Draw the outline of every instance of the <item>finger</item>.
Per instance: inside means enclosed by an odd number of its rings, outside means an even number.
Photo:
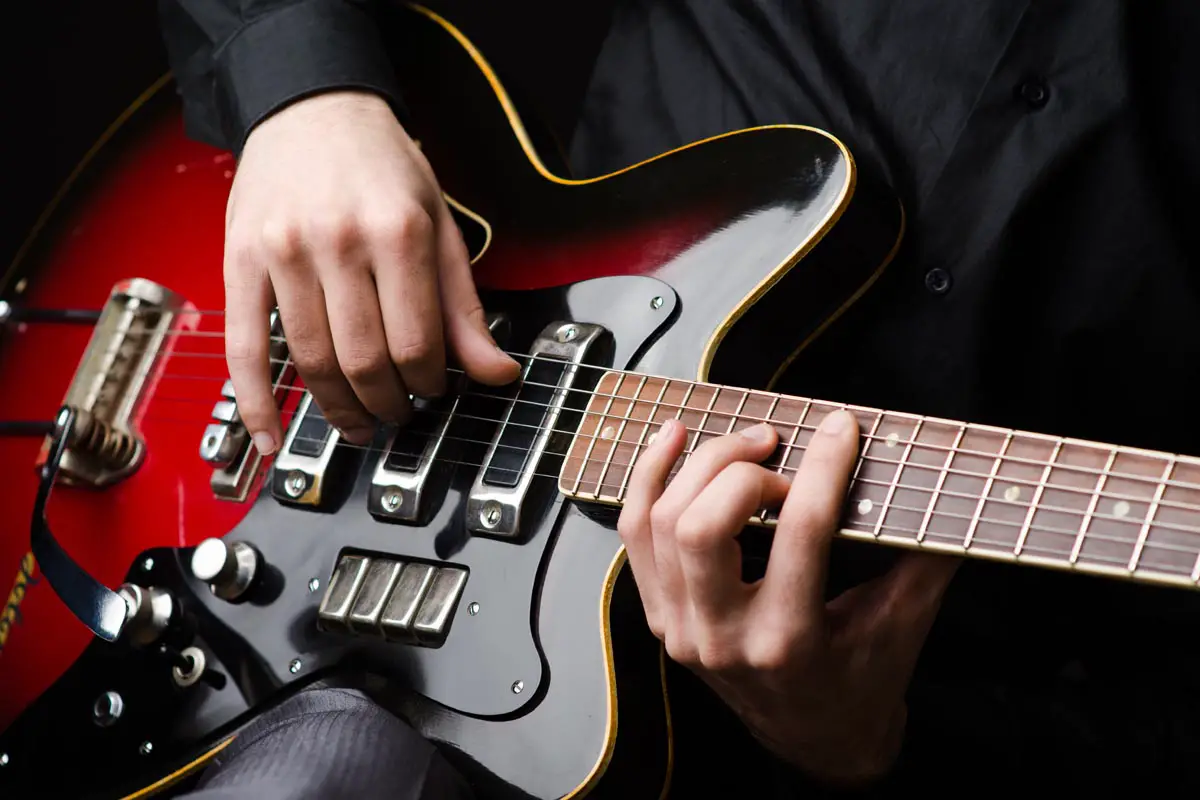
[[[373,434],[376,422],[356,396],[339,365],[330,330],[325,297],[313,270],[295,270],[274,282],[277,302],[291,357],[300,376],[326,420],[353,444],[367,444]]]
[[[656,564],[653,546],[651,510],[663,491],[670,471],[683,449],[686,439],[685,427],[677,420],[669,419],[661,426],[652,443],[637,457],[629,477],[627,492],[618,522],[618,527],[648,618],[655,617],[660,606]]]
[[[409,405],[408,394],[390,355],[375,284],[365,264],[355,268],[348,264],[325,273],[334,276],[323,285],[334,348],[341,369],[354,392],[368,412],[387,422],[399,422],[407,416]]]
[[[422,397],[436,397],[445,391],[445,356],[438,279],[436,224],[423,209],[415,205],[412,210],[401,213],[399,222],[372,233],[371,250],[373,269],[389,354],[405,385],[412,394]]]
[[[274,452],[283,440],[282,427],[273,392],[270,361],[270,315],[274,300],[269,279],[264,270],[236,255],[231,256],[225,279],[226,301],[225,328],[226,359],[240,417],[260,453],[265,456]]]
[[[844,506],[852,466],[856,459],[859,441],[857,420],[847,411],[837,411],[826,416],[806,447],[778,520],[760,593],[770,608],[783,609],[802,618],[823,608],[829,547]]]
[[[438,223],[438,257],[440,269],[439,285],[442,307],[445,313],[445,334],[450,350],[469,377],[487,385],[502,385],[515,381],[521,371],[517,362],[500,349],[488,331],[485,314],[473,281],[468,253],[460,231],[447,205],[441,203]]]
[[[676,527],[675,540],[686,590],[698,620],[707,627],[720,628],[724,619],[736,620],[750,590],[742,580],[741,549],[734,538],[760,508],[775,506],[787,497],[789,481],[781,475],[755,464],[737,462],[724,469],[700,493],[696,499],[682,514]]]
[[[885,616],[893,625],[922,638],[935,618],[945,593],[961,563],[961,559],[945,555],[929,553],[905,553],[885,575],[878,579],[883,584],[884,602],[888,612]]]

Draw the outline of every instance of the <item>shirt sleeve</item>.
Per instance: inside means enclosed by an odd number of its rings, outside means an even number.
[[[240,155],[247,136],[259,122],[294,101],[326,90],[349,89],[372,91],[386,99],[402,123],[406,120],[399,87],[377,23],[379,0],[158,0],[160,26],[178,93],[182,99],[185,128],[189,136]]]

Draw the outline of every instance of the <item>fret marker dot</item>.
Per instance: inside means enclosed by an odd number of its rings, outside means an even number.
[[[1117,517],[1124,517],[1130,512],[1130,504],[1127,502],[1122,500],[1115,503],[1113,509],[1113,514]]]
[[[869,499],[864,499],[859,501],[857,508],[858,512],[862,515],[868,515],[873,509],[873,502]]]
[[[1020,497],[1020,488],[1016,486],[1009,486],[1004,493],[1004,499],[1010,502],[1015,501]]]
[[[894,432],[887,436],[886,441],[886,447],[893,448],[897,446],[899,439],[898,433]]]
[[[610,425],[605,427],[601,432],[601,439],[612,439],[615,435],[615,427]]]

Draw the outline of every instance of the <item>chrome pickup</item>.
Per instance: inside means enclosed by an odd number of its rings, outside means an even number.
[[[221,391],[221,399],[216,402],[211,413],[212,423],[207,425],[201,438],[200,451],[201,458],[215,466],[209,482],[216,498],[238,502],[244,502],[263,460],[261,455],[253,445],[238,413],[232,382],[227,379]],[[270,373],[277,406],[281,404],[281,394],[286,395],[296,371],[290,361],[279,315],[276,309],[270,316],[270,337],[269,358]]]
[[[414,399],[411,418],[390,436],[377,463],[368,495],[368,508],[371,514],[380,519],[418,525],[431,511],[435,495],[442,495],[446,488],[446,478],[463,449],[448,433],[459,409],[462,395],[471,383],[464,373],[458,372],[456,380],[450,380],[451,391],[443,397],[431,399]],[[504,348],[508,335],[508,322],[502,315],[494,314],[488,316],[488,327],[495,341]]]
[[[136,425],[142,405],[167,354],[173,332],[197,327],[198,317],[193,306],[177,294],[152,281],[136,278],[117,283],[110,292],[62,404],[72,406],[86,423],[87,435],[76,437],[64,452],[57,476],[64,484],[104,487],[133,474],[145,458],[145,446]],[[39,467],[48,456],[52,438],[45,438],[38,460]]]
[[[329,482],[334,477],[335,454],[339,452],[340,434],[325,418],[307,391],[299,403],[281,448],[273,464],[270,484],[273,495],[281,503],[322,508],[329,499]]]
[[[471,533],[507,537],[519,536],[522,507],[559,419],[579,379],[579,369],[605,331],[601,326],[582,323],[556,323],[545,328],[533,344],[523,371],[519,390],[509,403],[502,422],[493,439],[469,494],[466,511],[466,527]]]
[[[321,631],[373,636],[399,643],[435,647],[444,642],[468,576],[466,569],[450,565],[440,565],[361,555],[343,555],[338,560],[318,610],[317,625]]]

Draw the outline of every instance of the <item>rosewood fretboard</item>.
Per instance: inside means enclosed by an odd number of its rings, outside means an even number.
[[[1200,459],[1171,454],[721,386],[608,371],[596,386],[559,476],[560,491],[579,500],[621,505],[633,466],[659,425],[668,418],[680,419],[691,433],[676,471],[702,441],[768,420],[779,433],[781,445],[764,465],[785,474],[794,474],[809,440],[824,415],[846,407],[858,418],[862,442],[840,532],[844,536],[975,557],[1022,562],[1151,582],[1195,586],[1200,582]],[[748,523],[774,525],[774,515],[765,512]]]

